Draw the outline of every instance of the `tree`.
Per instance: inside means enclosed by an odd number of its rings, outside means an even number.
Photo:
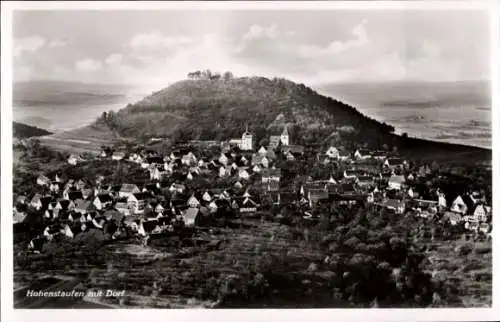
[[[226,81],[233,79],[234,76],[233,76],[232,72],[228,71],[226,71],[223,75],[223,79]]]

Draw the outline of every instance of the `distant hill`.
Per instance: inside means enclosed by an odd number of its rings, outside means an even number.
[[[13,122],[13,137],[19,139],[23,139],[33,137],[43,136],[52,134],[52,133],[43,129],[36,127],[17,122]]]
[[[402,106],[422,108],[437,106],[461,106],[465,105],[480,106],[491,106],[491,92],[489,82],[485,81],[439,82],[425,81],[407,81],[405,82],[386,82],[356,83],[328,84],[318,87],[318,91],[324,95],[332,95],[346,101],[363,106],[367,105],[394,106]]]
[[[13,99],[14,105],[22,106],[57,105],[72,105],[95,104],[105,104],[123,101],[130,89],[127,86],[102,84],[91,84],[75,82],[55,81],[29,81],[15,83],[13,87]]]

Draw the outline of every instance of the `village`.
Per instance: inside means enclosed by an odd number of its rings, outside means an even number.
[[[21,224],[28,215],[42,217],[43,226],[27,243],[27,251],[40,252],[46,244],[62,242],[95,229],[105,231],[111,239],[138,238],[145,245],[150,238],[196,231],[200,227],[210,227],[218,221],[234,218],[280,218],[293,216],[304,222],[316,222],[323,215],[325,207],[330,211],[341,208],[352,209],[366,208],[399,216],[409,216],[420,221],[437,223],[474,236],[489,236],[491,229],[491,209],[484,192],[478,189],[457,195],[450,195],[439,187],[429,184],[440,172],[429,164],[417,164],[400,156],[394,151],[381,151],[362,148],[347,150],[338,145],[319,150],[292,144],[286,125],[281,132],[270,136],[268,146],[257,146],[252,133],[247,129],[241,137],[223,142],[207,141],[193,141],[174,147],[168,151],[159,151],[139,146],[117,148],[103,147],[101,153],[91,158],[71,154],[66,163],[76,168],[95,160],[108,160],[112,162],[133,164],[147,175],[147,182],[130,182],[115,184],[101,176],[94,180],[77,179],[58,174],[40,175],[33,184],[37,186],[36,193],[14,196],[14,226]]]

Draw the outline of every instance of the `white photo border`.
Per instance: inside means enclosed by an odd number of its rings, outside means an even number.
[[[493,295],[491,308],[443,309],[266,309],[209,310],[201,309],[177,310],[135,309],[109,310],[80,309],[76,311],[51,309],[23,310],[13,308],[13,265],[12,200],[12,54],[12,11],[17,10],[183,10],[189,9],[224,10],[382,10],[486,10],[490,12],[491,43],[492,139],[492,151],[497,151],[500,140],[500,48],[500,14],[498,1],[432,1],[425,1],[284,1],[240,1],[236,2],[216,1],[211,2],[179,1],[166,2],[144,1],[117,2],[111,1],[77,1],[25,2],[17,1],[1,3],[1,131],[1,226],[1,305],[2,321],[66,321],[70,319],[75,322],[108,320],[135,321],[141,319],[171,321],[199,321],[203,320],[230,321],[236,320],[240,322],[270,320],[297,321],[312,320],[385,321],[495,321],[500,317],[500,278],[493,276]],[[493,196],[499,196],[500,190],[495,183],[500,181],[500,153],[493,153]],[[493,225],[493,272],[500,272],[498,228]],[[493,197],[493,208],[496,213],[500,207],[500,198]]]

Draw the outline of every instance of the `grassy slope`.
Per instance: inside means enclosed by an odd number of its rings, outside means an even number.
[[[39,138],[41,143],[47,145],[55,150],[73,153],[82,153],[87,152],[94,153],[99,152],[102,145],[112,145],[120,139],[116,134],[105,127],[94,125],[90,125],[84,127],[69,131]]]

